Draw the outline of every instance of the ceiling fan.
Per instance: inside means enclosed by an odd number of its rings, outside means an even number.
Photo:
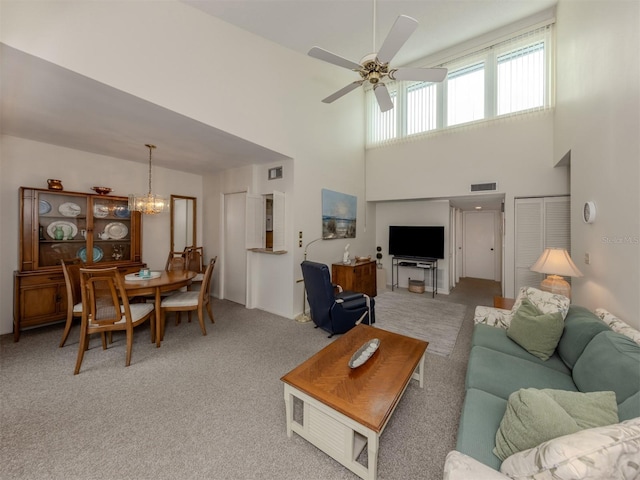
[[[413,81],[440,82],[444,80],[447,74],[447,68],[390,68],[389,63],[405,43],[418,26],[418,22],[414,18],[401,14],[396,20],[378,52],[366,55],[361,59],[359,64],[323,49],[315,46],[307,53],[310,56],[360,73],[361,79],[353,82],[321,101],[325,103],[331,103],[367,82],[373,85],[374,92],[381,111],[385,112],[393,108],[393,102],[386,86],[383,82],[384,79]],[[375,0],[374,2],[374,50],[375,48]]]

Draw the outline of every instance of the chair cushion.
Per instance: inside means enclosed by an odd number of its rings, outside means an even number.
[[[199,291],[188,291],[186,292],[179,292],[172,295],[163,299],[161,303],[161,307],[182,307],[197,306],[199,299]]]
[[[204,278],[204,274],[202,273],[198,273],[192,280],[192,282],[203,282]]]
[[[132,322],[136,322],[151,312],[154,308],[154,304],[140,303],[136,303],[134,304],[130,304],[130,309],[132,320]],[[97,310],[98,318],[101,318],[103,315],[108,316],[113,316],[113,307],[109,305],[102,307],[99,306]],[[115,322],[114,325],[126,323],[126,318],[123,314],[119,321]],[[124,306],[121,305],[120,308],[122,313],[124,313]],[[94,323],[90,317],[90,324]]]
[[[76,304],[73,307],[73,313],[82,313],[82,308],[83,304],[81,302]]]
[[[154,305],[145,303],[137,303],[135,304],[130,304],[130,310],[133,322],[134,322],[142,318],[154,310]]]

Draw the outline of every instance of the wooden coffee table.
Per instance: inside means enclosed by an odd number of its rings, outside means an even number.
[[[338,461],[363,479],[376,479],[379,438],[411,379],[416,379],[422,389],[424,376],[424,354],[429,343],[362,324],[361,323],[281,378],[284,384],[287,432],[289,437],[295,432]],[[354,353],[366,342],[376,337],[380,340],[380,347],[365,364],[355,369],[349,368],[348,363]],[[294,398],[299,399],[303,405],[301,418],[294,418]],[[366,445],[368,452],[367,467],[356,461]]]

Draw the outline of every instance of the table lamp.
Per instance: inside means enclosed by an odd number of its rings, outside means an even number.
[[[556,294],[561,294],[571,299],[571,289],[570,285],[562,276],[582,277],[583,275],[574,263],[566,249],[558,248],[546,248],[535,263],[531,266],[530,270],[536,272],[547,274],[549,275],[542,281],[540,286],[541,290]]]

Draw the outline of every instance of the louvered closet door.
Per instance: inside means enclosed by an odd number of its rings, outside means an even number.
[[[566,196],[558,197],[521,198],[515,200],[515,287],[514,292],[516,296],[522,286],[533,286],[538,287],[545,275],[530,271],[531,265],[536,261],[546,247],[566,248],[570,253],[570,198]]]

